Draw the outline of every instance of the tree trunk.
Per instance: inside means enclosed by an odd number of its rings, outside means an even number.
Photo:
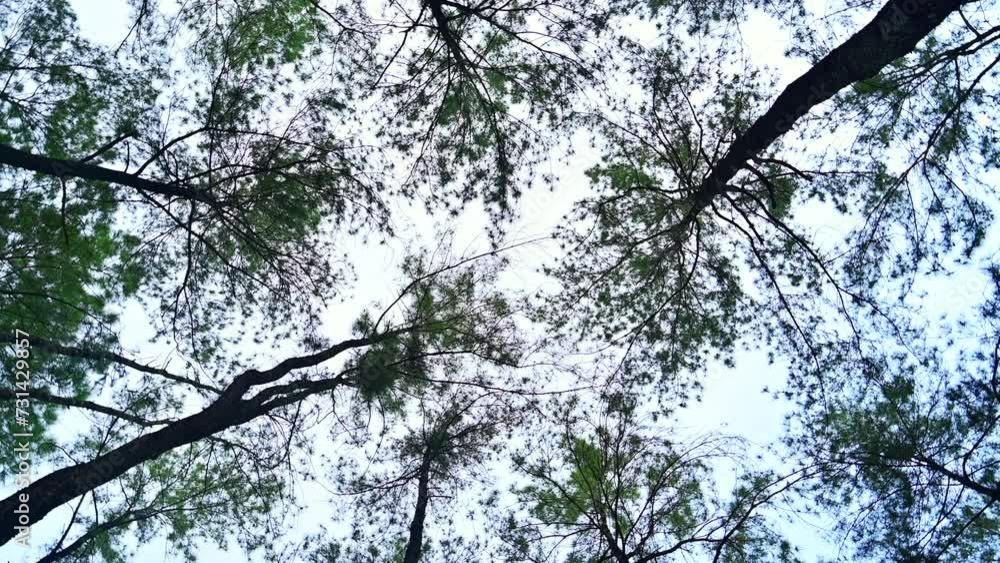
[[[252,399],[244,401],[243,397],[251,387],[275,382],[293,370],[318,365],[347,350],[371,345],[402,331],[394,330],[363,338],[346,340],[314,354],[286,359],[267,371],[249,370],[237,376],[216,401],[198,413],[178,420],[152,433],[144,435],[90,461],[62,468],[35,481],[0,502],[0,546],[17,536],[18,515],[13,511],[22,504],[28,504],[32,524],[36,523],[57,507],[124,474],[131,469],[178,447],[196,442],[226,429],[243,424],[287,403],[281,400],[263,402],[274,397],[267,388]],[[310,382],[309,392],[327,391],[341,380],[335,379]],[[23,503],[19,500],[22,494],[28,495],[29,500]]]
[[[5,543],[17,535],[17,515],[13,512],[21,503],[18,498],[22,494],[29,495],[27,503],[32,524],[36,523],[54,509],[78,496],[105,484],[135,467],[177,447],[196,442],[224,429],[243,423],[261,414],[245,407],[244,403],[217,402],[199,413],[180,420],[157,431],[140,437],[90,461],[57,470],[39,479],[0,502],[0,544]]]
[[[798,119],[842,89],[858,81],[876,76],[882,68],[911,52],[920,41],[951,14],[970,0],[889,0],[869,23],[823,58],[805,73],[786,87],[767,111],[737,138],[696,191],[689,219],[711,204],[714,198],[724,192],[726,184],[750,158],[763,151],[780,136],[789,130]]]
[[[616,563],[629,563],[629,557],[624,550],[625,546],[619,546],[615,536],[607,524],[607,518],[604,509],[601,508],[598,515],[600,531],[604,538],[608,543],[608,549],[613,559]]]
[[[403,563],[418,563],[421,557],[424,524],[429,497],[429,486],[431,462],[430,453],[426,450],[419,470],[417,503],[409,529],[409,536],[404,556]]]
[[[37,155],[6,145],[0,144],[0,164],[60,178],[70,177],[88,180],[102,181],[131,187],[145,192],[209,203],[215,203],[209,194],[175,184],[146,179],[132,174],[95,165]]]

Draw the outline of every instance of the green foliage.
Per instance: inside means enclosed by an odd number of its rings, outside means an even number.
[[[354,532],[349,542],[322,542],[316,553],[333,560],[400,561],[407,543],[414,540],[413,530],[420,530],[422,537],[421,561],[452,561],[464,556],[474,559],[482,554],[476,547],[477,539],[468,538],[455,528],[454,515],[470,503],[465,490],[471,481],[483,479],[485,465],[496,457],[503,435],[518,417],[506,398],[498,394],[477,393],[461,386],[438,384],[421,388],[405,413],[382,410],[381,431],[368,428],[367,444],[378,445],[363,461],[351,460],[351,453],[340,457],[330,478],[342,485],[339,492],[350,500],[337,523],[348,524]],[[421,487],[426,487],[422,520],[416,519]]]
[[[552,323],[570,328],[585,341],[595,338],[632,344],[625,368],[632,380],[657,384],[661,393],[687,395],[683,387],[674,384],[679,376],[701,370],[709,358],[727,358],[736,341],[739,329],[751,318],[752,308],[741,287],[737,266],[725,252],[713,225],[699,221],[681,230],[671,226],[688,212],[688,204],[672,197],[644,164],[642,152],[626,161],[593,168],[588,173],[594,183],[608,194],[583,203],[573,215],[581,223],[560,229],[563,246],[575,251],[551,271],[564,285],[564,290],[553,298],[543,315]]]
[[[251,0],[237,0],[223,3],[207,2],[196,2],[186,5],[181,14],[181,21],[200,38],[195,50],[210,64],[244,70],[254,70],[258,67],[274,68],[279,65],[293,64],[302,60],[314,44],[323,39],[326,26],[322,17],[313,2],[306,0],[285,0],[266,2]],[[208,33],[222,17],[229,23],[224,33]]]
[[[499,366],[517,365],[521,346],[510,307],[503,295],[493,289],[496,274],[488,263],[439,272],[431,271],[423,258],[412,256],[405,261],[403,270],[408,278],[414,280],[399,306],[400,312],[394,324],[400,332],[390,334],[365,350],[355,354],[350,364],[354,380],[363,398],[370,402],[377,400],[385,408],[398,411],[404,404],[404,397],[422,389],[437,371],[446,375],[458,374],[466,366],[463,357],[469,354]],[[379,328],[371,317],[365,314],[355,322],[354,331],[357,336],[374,335]]]
[[[247,474],[251,461],[244,453],[222,448],[217,444],[202,444],[173,451],[130,472],[121,478],[120,487],[131,495],[127,502],[105,508],[98,522],[82,513],[80,523],[91,538],[69,556],[76,561],[103,561],[107,563],[122,563],[129,560],[134,544],[141,546],[157,537],[165,537],[168,552],[184,561],[197,562],[200,543],[207,540],[222,549],[228,549],[234,539],[249,551],[268,548],[273,539],[266,532],[281,518],[275,509],[287,493],[282,479],[274,473],[258,474],[250,481]],[[105,500],[112,500],[105,492],[99,496]]]
[[[495,219],[507,219],[515,214],[514,203],[536,173],[533,165],[543,160],[552,144],[539,130],[560,126],[572,112],[577,93],[594,82],[604,62],[583,57],[591,43],[606,33],[606,22],[617,8],[597,3],[574,1],[516,6],[492,1],[474,7],[449,3],[388,3],[386,17],[397,17],[415,22],[404,39],[390,38],[390,44],[398,49],[393,56],[373,57],[361,71],[378,86],[380,135],[392,149],[414,159],[405,190],[416,190],[426,183],[434,189],[416,192],[429,203],[443,206],[454,214],[474,200],[482,200]],[[496,222],[492,234],[501,232],[504,224]],[[536,37],[547,37],[544,47],[535,42]]]
[[[530,561],[542,557],[552,561],[579,562],[615,561],[628,562],[656,561],[718,553],[721,561],[797,561],[794,549],[758,514],[760,499],[777,481],[773,475],[743,475],[728,504],[718,502],[711,492],[710,462],[722,453],[721,444],[712,440],[690,445],[673,444],[644,428],[634,410],[634,399],[621,408],[610,406],[598,423],[569,419],[563,432],[529,454],[515,457],[515,467],[530,483],[513,491],[527,512],[511,514],[503,536],[509,561]]]
[[[146,277],[140,264],[131,259],[141,244],[135,236],[120,228],[116,218],[119,211],[114,189],[106,184],[30,174],[6,169],[0,187],[0,222],[5,226],[0,236],[0,329],[9,343],[18,329],[37,339],[57,344],[84,341],[97,349],[114,347],[117,316],[111,306],[135,295]],[[66,1],[38,2],[0,2],[0,26],[8,39],[0,58],[0,74],[6,86],[0,94],[0,142],[62,158],[83,158],[108,140],[134,125],[154,96],[147,81],[157,70],[127,70],[104,51],[77,37],[76,20]],[[87,372],[107,370],[107,362],[81,360],[53,354],[49,348],[34,346],[30,355],[31,388],[86,398],[94,386]],[[38,455],[43,458],[55,449],[45,430],[57,414],[52,406],[35,402],[32,422]],[[0,406],[2,431],[8,438],[14,430],[14,403],[5,401]],[[0,348],[0,361],[5,367],[14,365],[13,351],[6,345]],[[12,376],[0,382],[4,390],[15,390]]]
[[[841,532],[855,542],[858,560],[920,560],[950,557],[963,561],[995,559],[1000,548],[995,539],[1000,521],[992,499],[981,491],[994,488],[998,478],[991,464],[996,451],[995,419],[985,413],[996,409],[996,397],[973,390],[984,389],[976,375],[966,372],[936,390],[926,381],[934,377],[923,368],[912,367],[901,372],[891,369],[869,375],[866,384],[844,387],[839,398],[828,402],[806,435],[799,435],[794,447],[803,447],[816,460],[827,467],[815,492],[829,510],[851,510],[864,527],[842,523]],[[894,358],[894,365],[902,364],[902,358]],[[956,496],[954,488],[964,491]]]

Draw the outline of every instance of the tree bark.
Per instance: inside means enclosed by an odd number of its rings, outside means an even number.
[[[203,411],[169,425],[155,432],[140,437],[90,461],[57,470],[39,479],[0,502],[0,540],[4,543],[16,536],[17,519],[14,510],[20,503],[18,497],[22,494],[29,495],[27,503],[32,523],[36,523],[54,509],[78,496],[105,484],[135,467],[177,447],[195,442],[227,428],[244,423],[261,414],[245,408],[239,403],[217,401]]]
[[[170,421],[147,420],[121,410],[87,400],[64,396],[54,395],[46,389],[31,389],[30,394],[30,400],[50,404],[78,408],[111,416],[143,426],[154,426],[164,424]],[[9,389],[0,389],[0,401],[14,401],[20,398],[15,390]]]
[[[36,523],[57,507],[124,474],[131,469],[171,450],[209,437],[216,433],[249,421],[287,403],[282,401],[263,402],[275,396],[266,389],[254,398],[242,399],[251,387],[275,382],[294,370],[318,365],[347,350],[372,345],[403,330],[395,330],[364,338],[347,340],[314,354],[286,359],[267,371],[249,370],[239,375],[214,402],[198,413],[178,420],[152,433],[141,436],[90,461],[59,469],[33,482],[0,502],[0,546],[17,536],[18,518],[14,511],[21,503],[19,496],[27,493],[31,523]],[[315,387],[314,392],[328,390],[338,379],[311,382]],[[297,400],[305,397],[304,393],[292,393]]]
[[[429,486],[431,462],[430,452],[426,450],[419,470],[417,502],[409,529],[409,535],[404,557],[403,563],[418,563],[421,557],[423,540],[423,532],[427,506],[429,501]]]
[[[987,485],[977,481],[966,475],[952,470],[932,459],[922,454],[914,457],[915,460],[931,470],[940,474],[990,499],[994,502],[1000,502],[1000,487]]]
[[[207,193],[176,184],[151,180],[121,171],[76,161],[54,158],[30,153],[4,144],[0,144],[0,165],[4,165],[60,178],[71,177],[88,180],[101,181],[131,187],[144,192],[214,204],[214,199]]]
[[[695,191],[692,209],[684,222],[690,222],[698,212],[709,206],[715,198],[723,193],[727,182],[744,166],[748,159],[762,152],[813,108],[853,83],[876,76],[887,65],[913,51],[917,44],[950,15],[971,0],[889,0],[868,24],[820,60],[804,74],[787,86],[775,100],[771,107],[737,138]]]
[[[170,372],[164,369],[143,364],[121,355],[110,351],[90,349],[74,346],[66,346],[47,340],[35,337],[29,337],[29,342],[32,347],[36,347],[58,355],[94,361],[109,361],[145,373],[162,376],[168,379],[214,393],[221,393],[221,389]]]
[[[629,563],[629,556],[624,550],[624,546],[619,546],[614,535],[608,527],[606,523],[607,519],[605,512],[602,508],[598,514],[598,519],[600,531],[604,538],[608,543],[608,549],[613,559],[616,563]]]

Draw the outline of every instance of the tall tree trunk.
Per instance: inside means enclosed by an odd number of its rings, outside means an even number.
[[[13,511],[21,504],[25,504],[29,507],[31,522],[36,523],[54,509],[78,496],[105,484],[135,467],[177,447],[204,439],[224,429],[244,423],[261,414],[244,402],[225,401],[215,403],[199,413],[180,420],[157,431],[140,437],[90,461],[57,470],[39,479],[0,502],[0,542],[5,543],[17,535],[17,515]],[[19,499],[20,494],[28,494],[28,502],[21,503]]]
[[[629,559],[627,554],[616,544],[612,543],[610,546],[610,550],[612,555],[617,563],[629,563]]]
[[[404,557],[403,563],[418,563],[421,557],[424,525],[429,497],[429,486],[431,462],[431,455],[429,450],[425,450],[423,459],[419,469],[417,501],[409,529],[409,535]]]
[[[239,375],[212,404],[196,414],[178,420],[152,433],[141,436],[90,461],[62,468],[35,481],[0,502],[0,546],[17,536],[18,516],[14,511],[21,504],[28,504],[32,524],[36,523],[57,507],[124,474],[131,469],[178,447],[196,442],[226,429],[243,424],[289,402],[276,398],[267,388],[252,399],[242,399],[252,387],[275,382],[294,370],[319,365],[347,350],[371,345],[402,331],[393,330],[370,337],[343,341],[315,354],[290,358],[265,371],[249,370]],[[329,390],[342,380],[336,378],[302,383],[310,393]],[[293,393],[295,400],[301,400],[307,393]],[[20,502],[20,495],[28,495],[28,502]]]
[[[619,546],[616,538],[607,524],[607,515],[604,509],[599,507],[598,517],[599,521],[599,529],[605,540],[608,544],[608,550],[611,556],[616,563],[629,563],[629,555],[624,551],[625,546]]]
[[[690,223],[696,214],[711,204],[714,198],[725,191],[725,185],[750,158],[762,152],[813,108],[853,83],[876,76],[887,65],[913,51],[917,44],[952,13],[965,4],[972,3],[968,0],[889,0],[868,24],[820,60],[804,74],[787,86],[775,100],[771,107],[737,138],[701,183],[694,196],[692,210],[684,220],[684,224]]]

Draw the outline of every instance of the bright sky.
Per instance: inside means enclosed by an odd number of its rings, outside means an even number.
[[[691,432],[723,431],[737,434],[763,446],[776,439],[781,433],[783,412],[786,407],[760,391],[765,387],[779,388],[785,375],[782,365],[768,365],[763,353],[739,353],[735,370],[713,365],[705,384],[704,401],[681,412],[679,425]],[[556,191],[527,190],[520,204],[520,220],[512,231],[519,239],[549,234],[584,191],[587,184],[582,172],[596,163],[599,157],[578,141],[575,155],[568,164],[553,160],[549,166],[563,178]],[[349,250],[359,279],[365,281],[353,290],[347,304],[337,310],[330,324],[345,330],[362,306],[397,289],[395,273],[401,259],[412,246],[409,241],[397,240],[384,247],[356,244]],[[118,44],[129,25],[129,13],[124,0],[73,0],[84,36],[99,42]],[[742,30],[751,53],[761,61],[779,66],[785,83],[803,69],[802,62],[787,63],[783,55],[789,36],[765,16],[755,15]],[[53,513],[34,527],[33,540],[36,549],[29,558],[21,548],[8,545],[0,548],[0,560],[33,561],[44,553],[37,548],[61,534],[70,512],[66,507]],[[305,535],[330,521],[330,509],[322,503],[327,494],[321,489],[302,486],[299,490],[308,508],[289,522],[292,534]],[[523,291],[530,291],[542,281],[533,271],[548,257],[546,247],[532,247],[520,252],[515,261],[519,269],[512,274]],[[482,213],[471,209],[449,227],[457,225],[458,249],[466,245],[485,247],[487,220]],[[408,213],[396,213],[399,231],[427,244],[441,229],[415,207]],[[129,311],[124,322],[128,329],[124,334],[126,349],[147,351],[142,355],[148,359],[152,356],[143,340],[149,336],[141,311]],[[247,557],[234,546],[228,553],[208,546],[199,556],[199,561],[215,563],[244,562]],[[815,551],[819,545],[807,524],[786,528],[792,542]],[[152,542],[142,548],[136,560],[145,562],[169,561],[163,540]],[[9,485],[1,493],[6,495],[13,491]],[[406,220],[413,224],[404,229]]]

